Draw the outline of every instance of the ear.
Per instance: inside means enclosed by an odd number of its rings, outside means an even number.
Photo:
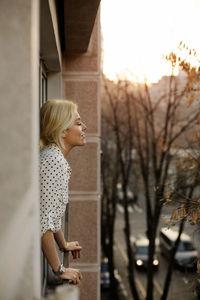
[[[65,138],[67,135],[67,129],[66,129],[64,130],[63,130],[62,134],[62,138]]]

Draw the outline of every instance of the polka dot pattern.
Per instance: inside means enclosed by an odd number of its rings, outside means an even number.
[[[68,202],[68,184],[71,173],[71,169],[69,165],[58,146],[54,144],[52,144],[43,148],[40,152],[40,218],[41,232],[41,236],[49,229],[55,232],[61,229],[61,219],[66,209],[66,205]]]

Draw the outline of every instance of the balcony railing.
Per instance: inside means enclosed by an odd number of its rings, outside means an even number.
[[[45,300],[79,300],[79,289],[78,287],[67,284],[65,284],[65,285],[57,287],[54,294],[50,294]]]

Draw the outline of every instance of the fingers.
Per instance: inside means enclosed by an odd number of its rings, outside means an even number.
[[[69,281],[70,284],[72,284],[76,285],[80,283],[80,280],[78,276],[77,275],[73,275],[72,279],[70,280]]]
[[[82,275],[80,271],[81,270],[76,269],[68,268],[67,267],[66,272],[61,275],[60,276],[61,279],[69,279],[69,283],[77,285],[78,284],[79,284],[82,279]]]
[[[78,241],[74,241],[76,242],[67,242],[67,250],[70,251],[76,250],[80,250],[83,248],[79,245]]]
[[[78,241],[74,241],[72,242],[67,242],[67,246],[66,249],[65,247],[66,251],[71,251],[73,258],[73,259],[77,259],[80,258],[81,254],[82,247],[80,246]]]
[[[80,258],[80,252],[81,248],[80,250],[75,250],[71,251],[73,258],[74,259]]]
[[[77,251],[76,250],[72,251],[73,260],[74,259],[78,258],[77,257]]]

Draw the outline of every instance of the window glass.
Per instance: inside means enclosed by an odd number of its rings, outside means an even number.
[[[41,107],[47,100],[47,72],[45,71],[45,67],[41,60],[40,64],[39,77],[39,107]],[[48,268],[48,264],[41,250],[41,282],[42,292],[42,296],[45,296],[46,288],[47,284]]]
[[[146,246],[138,246],[136,249],[136,253],[139,254],[148,254],[148,247]]]
[[[190,242],[184,242],[180,241],[178,248],[178,251],[193,251],[196,249],[192,246],[194,245]]]
[[[40,93],[39,97],[40,101],[40,107],[46,102],[48,97],[47,96],[47,73],[44,65],[41,60],[40,67]]]

